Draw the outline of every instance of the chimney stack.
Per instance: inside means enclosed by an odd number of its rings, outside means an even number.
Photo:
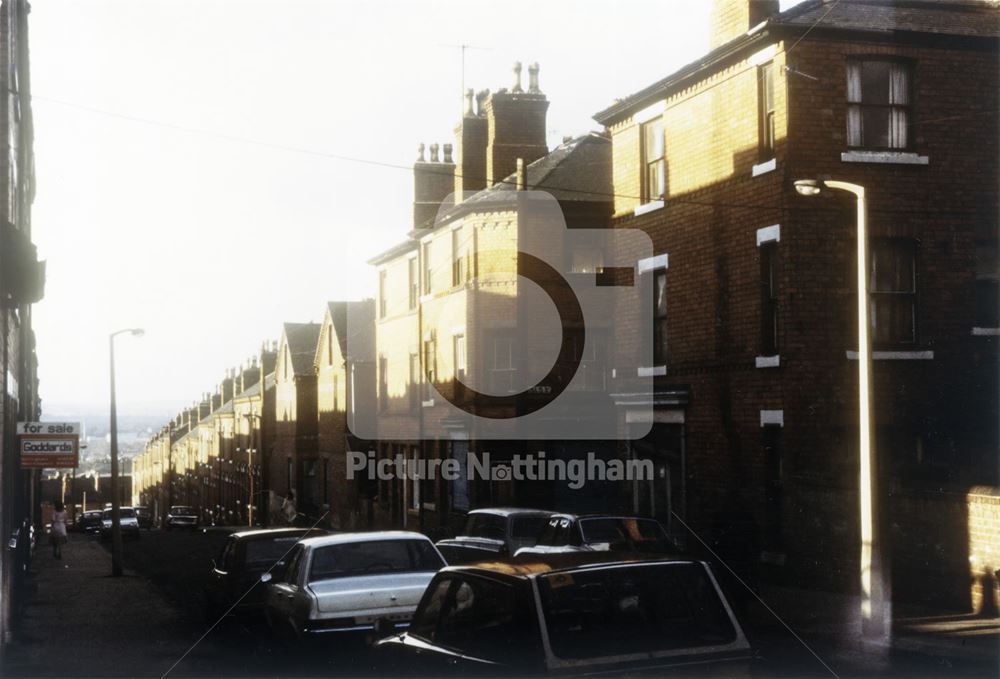
[[[714,0],[711,13],[710,45],[713,50],[746,33],[752,28],[775,14],[779,12],[779,0]]]
[[[485,101],[489,91],[484,90],[475,95],[476,111],[473,110],[473,88],[466,89],[463,117],[455,129],[455,142],[456,168],[453,188],[456,202],[461,202],[466,193],[472,193],[485,188],[486,167],[487,123],[484,111]]]
[[[543,92],[537,91],[524,93],[520,87],[520,62],[514,64],[515,82],[515,91],[500,91],[493,94],[485,101],[487,124],[486,175],[488,187],[497,184],[516,171],[516,160],[521,157],[527,165],[547,154],[546,133],[546,114],[549,103]],[[538,65],[532,64],[531,71],[537,88]]]
[[[224,404],[233,398],[234,390],[234,373],[233,369],[226,369],[225,377],[219,387],[222,403]]]
[[[443,202],[454,191],[456,165],[452,162],[450,145],[445,145],[445,157],[443,163],[439,158],[439,144],[433,143],[429,145],[430,161],[423,160],[423,144],[419,146],[420,153],[414,167],[413,229],[418,229],[431,226]]]
[[[262,345],[260,353],[261,375],[265,377],[275,371],[277,351],[276,342],[266,341]],[[262,381],[262,387],[264,386]]]

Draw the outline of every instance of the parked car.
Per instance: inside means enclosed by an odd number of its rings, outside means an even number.
[[[153,525],[153,518],[152,513],[148,507],[142,506],[134,506],[140,529],[152,529]]]
[[[97,533],[101,531],[103,510],[90,510],[81,513],[77,518],[75,524],[75,529],[85,533]]]
[[[171,506],[164,520],[164,528],[169,531],[175,528],[182,528],[195,529],[199,526],[198,512],[194,507],[186,506]]]
[[[454,565],[489,559],[509,557],[517,552],[520,548],[534,545],[539,533],[553,512],[533,509],[505,508],[474,509],[468,513],[463,534],[451,539],[441,540],[435,544],[448,563]]]
[[[594,514],[553,514],[538,537],[534,546],[520,549],[515,555],[587,551],[618,551],[645,552],[657,554],[675,554],[679,552],[658,520],[647,518]]]
[[[212,560],[212,566],[205,589],[206,614],[211,622],[234,607],[231,614],[245,614],[262,613],[265,599],[266,587],[260,583],[260,576],[267,571],[275,580],[283,578],[289,554],[294,546],[303,538],[325,535],[327,531],[318,529],[280,528],[239,532],[229,535],[218,556]]]
[[[270,583],[266,596],[265,613],[271,627],[279,636],[301,638],[310,634],[328,632],[361,632],[373,629],[375,621],[381,619],[397,626],[407,625],[428,583],[445,562],[431,541],[419,533],[399,531],[338,534],[303,540],[292,549],[284,575],[277,579],[266,573],[261,579]]]
[[[436,542],[438,550],[448,563],[453,565],[512,556],[517,550],[534,544],[539,532],[553,513],[540,509],[519,509],[502,507],[487,509],[474,509],[467,515],[463,535]]]
[[[375,643],[375,660],[381,675],[418,674],[433,676],[456,675],[620,674],[657,676],[673,671],[683,675],[748,676],[753,653],[739,623],[707,564],[699,561],[641,555],[610,555],[595,552],[521,557],[508,561],[445,568],[430,583],[406,632],[389,636]]]
[[[119,522],[122,535],[123,538],[140,539],[139,526],[135,511],[133,507],[120,507]],[[102,539],[110,539],[112,535],[112,509],[105,509],[102,513],[102,522],[100,533]]]

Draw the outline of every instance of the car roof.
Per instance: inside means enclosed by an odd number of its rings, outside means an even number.
[[[566,518],[572,520],[610,519],[615,520],[631,520],[654,521],[658,522],[656,518],[631,515],[619,514],[585,513],[574,514],[570,513],[563,513],[562,512],[552,514],[551,518]]]
[[[288,537],[302,535],[312,534],[317,537],[323,536],[327,534],[326,529],[314,528],[297,528],[288,527],[284,528],[260,529],[247,530],[232,533],[230,537],[242,540],[248,540],[261,539],[269,537]]]
[[[310,547],[316,547],[341,544],[359,543],[372,541],[397,540],[419,540],[431,542],[426,536],[420,533],[409,531],[369,531],[371,532],[342,533],[310,538],[300,541],[304,545]]]
[[[667,563],[705,564],[704,562],[686,557],[623,552],[611,554],[604,552],[572,552],[574,553],[530,554],[503,560],[486,561],[457,566],[446,567],[443,571],[456,572],[467,572],[527,579],[547,574],[567,571],[590,570],[614,566]]]
[[[505,507],[499,507],[495,508],[484,508],[471,510],[468,515],[491,514],[507,517],[514,515],[538,515],[549,516],[555,513],[550,510],[546,510],[527,508]]]

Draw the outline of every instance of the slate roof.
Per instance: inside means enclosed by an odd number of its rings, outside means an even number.
[[[842,0],[837,4],[815,0],[789,9],[772,20],[771,24],[804,27],[829,28],[875,32],[913,32],[961,36],[1000,37],[1000,7],[994,2],[982,0]]]
[[[293,373],[297,375],[313,375],[313,362],[321,328],[321,324],[313,323],[284,323],[284,333],[290,354]]]
[[[361,362],[374,360],[374,335],[375,315],[373,298],[357,301],[331,301],[327,303],[329,316],[342,354],[347,360]],[[314,359],[317,366],[322,353],[322,347],[317,346]]]
[[[635,111],[698,78],[702,72],[742,49],[766,39],[769,31],[794,31],[791,36],[801,35],[804,29],[811,29],[810,33],[836,31],[879,34],[915,34],[994,39],[1000,36],[1000,3],[995,0],[838,0],[808,0],[770,18],[761,26],[711,51],[664,78],[621,100],[594,115],[594,119],[603,124],[610,125]]]
[[[560,202],[581,203],[609,203],[613,201],[611,142],[604,134],[590,132],[561,144],[544,156],[529,164],[526,169],[528,190],[547,191]],[[470,212],[509,208],[515,199],[517,178],[515,172],[492,187],[481,190],[440,215],[438,223],[445,223]],[[411,237],[368,260],[369,264],[378,264],[417,248],[416,238]],[[429,221],[428,227],[434,226],[434,221]]]
[[[602,134],[591,132],[565,142],[527,166],[527,189],[545,191],[561,202],[611,202],[613,193],[611,173],[611,141]],[[445,213],[445,220],[454,214],[471,211],[483,206],[493,207],[496,203],[506,204],[511,201],[516,190],[517,177],[515,173],[505,178],[502,182],[474,194],[451,210]]]

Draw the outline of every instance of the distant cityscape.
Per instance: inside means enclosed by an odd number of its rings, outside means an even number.
[[[79,465],[75,471],[75,476],[79,477],[110,474],[110,436],[108,415],[63,415],[54,416],[44,416],[42,421],[61,421],[81,423],[83,434],[80,441]],[[118,445],[122,474],[129,474],[131,470],[131,458],[142,452],[153,431],[161,425],[162,417],[146,415],[134,416],[124,415],[118,417]],[[53,478],[61,475],[64,470],[46,470],[45,478]]]

